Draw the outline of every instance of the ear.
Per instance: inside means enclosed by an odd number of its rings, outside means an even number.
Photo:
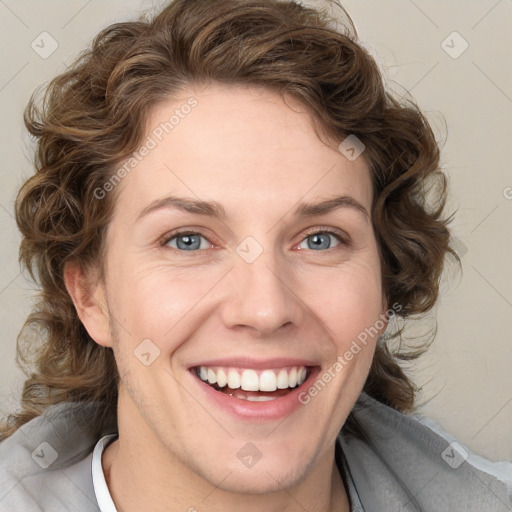
[[[75,306],[78,315],[85,328],[93,340],[100,345],[108,347],[112,346],[108,311],[105,292],[103,284],[94,276],[87,273],[77,264],[73,262],[70,262],[65,265],[64,272],[64,280],[66,288]]]

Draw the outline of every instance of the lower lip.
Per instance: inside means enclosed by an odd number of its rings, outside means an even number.
[[[320,372],[320,368],[316,367],[311,370],[307,379],[299,386],[290,391],[287,395],[267,401],[255,402],[231,397],[225,393],[217,391],[204,382],[191,371],[190,375],[207,399],[215,404],[219,409],[223,410],[239,419],[243,419],[253,421],[268,421],[281,419],[289,415],[303,405],[299,399],[299,395],[308,389],[311,383]]]

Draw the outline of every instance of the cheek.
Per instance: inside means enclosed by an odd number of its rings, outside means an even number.
[[[314,282],[304,289],[304,297],[309,298],[308,302],[315,305],[316,312],[323,320],[330,333],[335,335],[339,343],[343,344],[357,336],[379,318],[383,308],[381,283],[378,265],[348,262],[344,266],[337,269],[331,269],[327,272],[319,273],[315,276]]]
[[[169,362],[169,355],[174,353],[191,332],[188,316],[200,298],[207,290],[206,284],[193,286],[189,276],[173,274],[152,268],[151,271],[134,271],[125,263],[112,278],[110,284],[113,291],[109,303],[110,312],[115,334],[114,352],[123,383],[132,399],[139,404],[151,404],[154,400],[147,391],[149,386],[168,386],[171,382],[167,373],[158,371],[159,368],[167,369]]]
[[[116,321],[125,328],[121,333],[123,340],[128,332],[134,345],[146,338],[153,340],[162,350],[171,351],[178,342],[180,334],[188,323],[188,317],[196,312],[202,298],[205,297],[219,276],[209,268],[202,271],[186,269],[171,269],[167,266],[146,265],[140,262],[131,264],[127,259],[113,273],[109,284],[113,294],[110,301],[112,308],[111,313],[116,316]]]

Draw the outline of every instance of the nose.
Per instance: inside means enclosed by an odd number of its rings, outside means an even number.
[[[244,330],[257,337],[265,337],[273,334],[280,330],[301,324],[304,313],[304,304],[298,296],[298,290],[294,290],[294,285],[289,272],[284,268],[279,268],[273,257],[261,255],[255,262],[248,263],[239,258],[235,263],[235,267],[230,273],[230,281],[225,283],[226,289],[226,295],[221,308],[221,316],[225,326],[239,331]]]

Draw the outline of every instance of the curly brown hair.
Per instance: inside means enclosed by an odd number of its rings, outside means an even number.
[[[113,24],[99,33],[91,45],[67,70],[46,86],[41,103],[35,91],[23,115],[27,129],[37,140],[35,172],[21,187],[15,205],[17,225],[22,234],[20,260],[41,289],[40,298],[18,338],[17,365],[27,366],[20,410],[8,416],[0,429],[1,440],[53,404],[65,401],[101,402],[93,426],[99,432],[104,424],[115,420],[119,377],[112,350],[93,341],[80,321],[63,279],[65,264],[75,262],[85,269],[98,268],[104,278],[105,235],[116,201],[115,191],[99,201],[95,194],[142,142],[150,108],[192,85],[213,83],[258,86],[300,99],[324,134],[341,141],[351,133],[365,144],[364,157],[370,169],[374,191],[372,217],[382,264],[382,281],[388,304],[400,304],[399,316],[404,319],[430,310],[437,300],[440,277],[447,252],[456,255],[449,245],[448,219],[443,218],[447,186],[446,177],[439,168],[439,148],[427,119],[412,101],[399,100],[386,90],[377,64],[357,40],[355,29],[345,12],[343,27],[337,26],[326,12],[279,0],[174,0],[153,18]],[[404,412],[412,410],[417,389],[398,364],[398,359],[415,358],[419,353],[393,351],[379,342],[364,390],[376,399]],[[343,431],[363,435],[351,414]],[[27,334],[31,330],[41,334],[42,342],[34,343]],[[436,184],[434,203],[427,199],[427,189]]]

